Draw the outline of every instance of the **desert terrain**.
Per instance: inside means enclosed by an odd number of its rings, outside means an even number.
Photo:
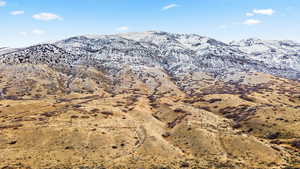
[[[117,80],[112,80],[106,76],[105,72],[93,67],[79,66],[70,68],[58,67],[52,67],[45,65],[21,64],[23,65],[0,65],[0,168],[5,169],[23,168],[30,169],[46,168],[51,169],[57,168],[104,169],[142,168],[146,169],[213,168],[278,168],[295,169],[300,167],[300,82],[277,77],[268,74],[253,72],[246,75],[239,83],[217,80],[211,76],[195,73],[185,77],[189,82],[188,90],[178,87],[175,81],[163,71],[155,72],[151,68],[141,77],[129,69],[125,69],[118,74]]]

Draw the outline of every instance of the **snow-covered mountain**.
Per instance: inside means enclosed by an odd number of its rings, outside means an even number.
[[[0,55],[13,51],[15,49],[13,49],[6,47],[0,47]]]
[[[250,58],[256,60],[261,61],[267,64],[270,64],[276,67],[281,68],[291,68],[300,71],[300,44],[292,41],[266,41],[259,39],[248,39],[246,40],[231,42],[230,45],[248,54]]]
[[[37,45],[22,49],[18,49],[12,50],[9,52],[4,53],[1,58],[1,62],[3,62],[9,64],[30,63],[35,64],[46,63],[50,65],[54,65],[61,64],[70,65],[74,63],[74,61],[80,56],[75,56],[56,46],[51,44],[44,44],[42,45]]]
[[[196,72],[204,72],[215,77],[224,78],[231,76],[235,73],[242,72],[262,72],[278,76],[299,80],[300,78],[300,44],[290,41],[266,41],[255,39],[250,39],[237,42],[232,42],[228,44],[210,38],[192,34],[176,34],[164,32],[152,31],[147,32],[119,34],[113,35],[90,35],[74,37],[70,38],[50,44],[43,44],[13,51],[13,52],[1,54],[0,58],[0,62],[14,64],[27,62],[28,63],[43,63],[51,65],[87,65],[99,67],[114,75],[125,67],[129,67],[136,72],[142,72],[146,68],[152,67],[157,68],[166,72],[174,78],[179,78],[182,76]]]

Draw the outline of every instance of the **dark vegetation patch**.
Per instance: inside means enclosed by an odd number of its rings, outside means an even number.
[[[269,87],[273,84],[269,83],[265,83],[254,85],[247,85],[236,83],[227,83],[225,84],[216,84],[212,86],[206,87],[208,88],[201,89],[201,91],[197,93],[192,94],[192,96],[201,97],[206,95],[217,94],[228,94],[243,95],[248,94],[252,92],[256,92],[260,93],[267,92],[271,92],[274,90]]]
[[[184,111],[184,110],[180,108],[176,108],[174,111],[174,112],[179,113],[186,113],[186,111]]]
[[[296,141],[292,141],[291,144],[292,146],[300,150],[300,140],[294,140]]]
[[[81,108],[83,106],[79,104],[74,104],[76,105],[72,105],[72,107],[77,108]]]
[[[95,108],[96,109],[92,109],[91,112],[94,113],[99,113],[101,111],[99,109]]]
[[[23,124],[13,124],[9,125],[0,125],[0,130],[3,129],[12,129],[10,128],[15,129],[16,129],[23,126]]]
[[[206,102],[210,103],[214,103],[222,101],[222,99],[211,99]]]
[[[12,141],[7,144],[12,145],[13,145],[17,143],[17,141],[13,140],[15,141]]]
[[[113,114],[113,112],[107,111],[102,111],[101,114],[109,116],[112,116]]]
[[[207,106],[200,106],[197,108],[205,110],[209,112],[211,112],[211,108]]]
[[[91,117],[88,116],[81,116],[82,119],[87,119]]]
[[[45,112],[40,115],[47,117],[52,117],[57,115],[57,112],[53,112],[55,111],[51,112]]]
[[[227,118],[230,119],[234,120],[236,122],[244,121],[248,119],[250,117],[256,114],[257,108],[255,107],[251,107],[247,105],[241,105],[237,107],[226,107],[222,109],[219,110],[219,113],[223,115]]]
[[[239,97],[244,100],[250,102],[255,102],[255,99],[248,96],[244,94],[242,95],[239,96]]]
[[[273,139],[277,139],[280,135],[280,133],[278,132],[272,132],[267,134],[266,134],[265,138],[273,140]]]
[[[167,125],[168,128],[173,128],[177,125],[181,123],[188,115],[192,115],[189,113],[185,113],[181,115],[176,117],[173,121],[169,122]]]
[[[80,117],[76,115],[73,115],[69,118],[76,119]]]
[[[162,133],[162,137],[166,138],[171,136],[172,135],[168,132],[167,132],[163,134]]]

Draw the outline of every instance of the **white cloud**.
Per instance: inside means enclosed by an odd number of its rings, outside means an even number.
[[[42,35],[46,33],[44,30],[38,29],[34,29],[34,31],[33,29],[31,33],[35,35]]]
[[[244,22],[243,23],[243,24],[248,25],[254,25],[262,23],[260,20],[250,19],[249,19]]]
[[[276,12],[272,9],[254,9],[253,12],[255,14],[268,15],[272,15]]]
[[[63,18],[55,14],[49,13],[38,13],[40,14],[36,14],[32,16],[34,19],[39,20],[45,21],[56,20],[62,20]]]
[[[129,30],[129,27],[125,26],[123,26],[116,29],[119,31],[125,31]]]
[[[177,4],[171,4],[166,6],[165,6],[161,9],[163,10],[167,10],[175,7],[179,7],[178,6]]]
[[[20,10],[18,11],[13,11],[9,14],[14,15],[21,15],[25,13],[25,12]]]
[[[247,15],[246,16],[250,17],[253,16],[254,16],[254,14],[249,12],[245,14]]]
[[[6,2],[2,0],[0,0],[0,7],[7,5],[6,4]]]

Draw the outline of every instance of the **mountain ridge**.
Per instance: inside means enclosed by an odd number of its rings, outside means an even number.
[[[148,31],[148,32],[93,36],[89,35],[85,36],[78,36],[65,39],[54,43],[37,45],[39,47],[50,45],[54,45],[61,49],[61,54],[68,53],[78,58],[76,61],[71,58],[69,63],[59,62],[56,64],[91,64],[95,61],[100,65],[115,71],[126,65],[135,66],[142,65],[158,67],[162,67],[171,74],[188,73],[198,71],[204,71],[215,74],[217,76],[223,76],[224,69],[236,69],[231,71],[257,71],[298,80],[300,79],[300,58],[298,53],[300,45],[294,42],[286,41],[274,41],[271,50],[263,51],[249,52],[245,43],[251,43],[251,49],[256,49],[254,45],[257,44],[261,45],[265,48],[269,49],[270,47],[263,44],[270,44],[270,42],[262,43],[262,40],[249,39],[237,42],[232,42],[228,44],[209,38],[194,34],[176,34],[158,31]],[[18,50],[0,55],[0,62],[4,62],[9,58],[18,57]],[[28,48],[22,48],[26,51],[31,52]]]

